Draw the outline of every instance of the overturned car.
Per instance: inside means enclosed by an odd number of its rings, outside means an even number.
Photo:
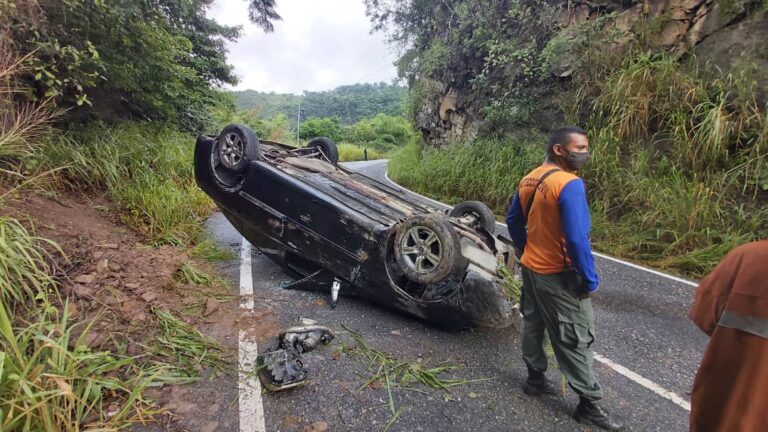
[[[331,290],[335,301],[336,294],[360,297],[407,313],[447,328],[478,326],[505,327],[511,323],[513,306],[505,291],[501,271],[511,249],[502,238],[492,236],[495,220],[488,206],[478,202],[463,202],[448,213],[412,197],[408,193],[337,165],[338,153],[335,143],[326,138],[315,138],[304,149],[258,139],[251,129],[243,125],[228,125],[216,136],[198,136],[195,151],[195,175],[199,187],[215,201],[225,216],[247,240],[265,255],[299,279],[292,287]]]

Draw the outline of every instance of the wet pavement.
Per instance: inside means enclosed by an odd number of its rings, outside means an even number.
[[[589,430],[569,418],[578,398],[568,389],[560,396],[536,398],[526,397],[519,388],[526,376],[521,358],[518,329],[488,330],[480,329],[457,332],[447,332],[420,321],[363,301],[341,297],[337,308],[331,310],[327,293],[284,290],[279,285],[293,279],[255,249],[252,262],[254,312],[242,317],[241,328],[258,340],[261,353],[279,331],[293,325],[299,316],[314,319],[336,331],[338,336],[331,344],[304,355],[303,359],[312,379],[306,386],[262,395],[268,431],[300,431],[315,425],[313,430],[382,431],[393,417],[386,385],[358,389],[372,376],[361,356],[346,349],[355,345],[342,325],[361,333],[368,345],[402,360],[434,364],[446,362],[459,367],[447,376],[462,380],[483,380],[451,388],[449,392],[416,385],[409,388],[392,388],[392,399],[395,410],[400,410],[399,419],[391,425],[391,431],[521,431],[530,430],[553,431]],[[595,352],[687,399],[707,339],[686,318],[695,287],[609,260],[596,258],[602,284],[594,300],[598,331]],[[594,367],[606,392],[604,406],[627,423],[627,430],[648,431],[687,431],[688,411],[627,378],[600,362]],[[239,250],[240,236],[219,213],[207,223],[221,245]],[[385,183],[386,162],[375,161],[347,164],[352,168]],[[554,365],[547,374],[553,381],[562,382]]]

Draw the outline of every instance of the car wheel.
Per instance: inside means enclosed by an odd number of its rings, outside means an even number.
[[[467,263],[461,252],[459,236],[444,217],[432,214],[415,216],[403,222],[397,229],[394,246],[395,260],[401,272],[410,280],[424,284],[436,283],[452,276],[460,274],[466,269]]]
[[[222,166],[227,169],[237,173],[243,173],[248,165],[251,161],[260,159],[260,144],[254,131],[247,125],[233,124],[224,127],[218,137],[218,156]]]
[[[319,137],[311,140],[307,146],[309,148],[315,148],[320,149],[323,154],[328,160],[328,161],[334,165],[338,163],[339,155],[337,146],[335,142],[328,138],[323,137]]]
[[[244,172],[250,162],[260,158],[260,145],[255,133],[249,126],[233,124],[224,127],[212,146],[210,158],[214,176],[226,188],[234,188],[242,181]]]
[[[461,218],[468,216],[475,216],[478,225],[490,233],[494,233],[496,221],[492,211],[486,204],[478,201],[465,201],[460,203],[451,210],[449,214],[450,217]]]

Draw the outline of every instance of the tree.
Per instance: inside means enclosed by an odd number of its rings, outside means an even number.
[[[414,133],[410,125],[407,120],[400,116],[392,116],[384,114],[379,114],[372,118],[364,119],[348,128],[347,133],[347,139],[355,144],[369,146],[374,148],[379,151],[386,152],[406,144],[414,138]]]
[[[255,24],[260,27],[266,32],[270,32],[274,31],[273,21],[282,20],[281,16],[275,12],[275,0],[250,0],[249,7],[249,19]]]
[[[265,93],[251,90],[233,92],[237,108],[247,110],[256,108],[260,109],[260,117],[269,118],[281,113],[289,117],[295,117],[299,100],[308,117],[315,118],[338,116],[341,124],[349,125],[366,118],[372,117],[380,113],[397,116],[402,114],[407,95],[407,89],[396,84],[376,83],[367,83],[341,86],[329,91],[313,92],[304,92],[303,96],[288,94]]]
[[[343,137],[338,117],[326,117],[324,118],[316,118],[310,119],[302,123],[300,129],[300,139],[311,139],[317,137],[326,137],[339,142]]]
[[[226,62],[225,40],[234,40],[239,34],[239,28],[220,25],[204,15],[212,0],[125,0],[117,3],[89,0],[69,0],[65,2],[51,2],[40,0],[21,0],[14,2],[3,0],[0,4],[0,25],[12,29],[14,48],[22,54],[30,54],[29,65],[34,72],[28,79],[34,89],[30,96],[37,99],[52,98],[62,108],[80,107],[69,111],[69,115],[84,118],[98,117],[107,119],[128,117],[177,121],[184,129],[201,130],[208,121],[207,108],[213,98],[212,86],[237,83],[232,68]]]

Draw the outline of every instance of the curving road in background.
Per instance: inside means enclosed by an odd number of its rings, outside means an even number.
[[[451,393],[394,389],[393,398],[397,408],[402,409],[399,420],[391,427],[391,431],[577,431],[588,430],[569,418],[578,400],[570,389],[557,397],[529,398],[519,389],[527,374],[521,359],[519,334],[516,329],[446,332],[400,314],[361,301],[342,297],[337,308],[331,310],[325,293],[282,290],[280,284],[292,279],[266,258],[241,243],[242,238],[219,213],[207,223],[218,241],[247,254],[241,262],[240,284],[245,314],[241,320],[241,367],[249,368],[257,343],[259,351],[264,352],[264,334],[290,327],[298,316],[309,317],[340,331],[342,324],[361,333],[369,345],[403,359],[436,363],[443,361],[462,367],[453,373],[458,379],[486,379],[450,389]],[[594,298],[597,325],[596,372],[606,391],[605,406],[626,422],[628,431],[686,431],[691,387],[707,339],[687,318],[696,284],[599,254],[596,261],[602,285]],[[240,423],[241,431],[297,431],[313,424],[333,430],[366,431],[383,430],[392,416],[385,388],[357,389],[371,376],[357,355],[341,351],[352,344],[343,333],[333,344],[303,357],[313,379],[306,387],[261,395],[250,375],[241,373]],[[386,175],[387,161],[354,162],[345,165],[382,182],[390,182]],[[547,374],[556,382],[561,380],[554,366]],[[499,223],[497,233],[506,231]]]

